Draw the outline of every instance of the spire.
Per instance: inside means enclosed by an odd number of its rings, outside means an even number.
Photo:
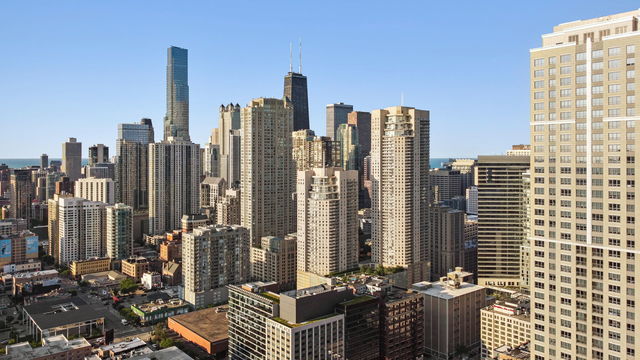
[[[302,46],[301,37],[299,40],[299,73],[302,74]]]
[[[291,74],[292,70],[292,42],[290,42],[290,62],[289,71]]]

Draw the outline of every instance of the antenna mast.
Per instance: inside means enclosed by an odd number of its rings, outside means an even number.
[[[289,71],[291,74],[292,70],[292,43],[290,40],[290,62]]]
[[[299,73],[302,74],[302,46],[301,37],[299,40]]]

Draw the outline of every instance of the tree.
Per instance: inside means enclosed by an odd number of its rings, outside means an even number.
[[[161,340],[159,346],[164,349],[169,347],[174,346],[174,341],[170,338],[165,338]]]
[[[55,261],[54,257],[49,255],[45,255],[42,257],[42,261],[47,265],[53,265]]]
[[[137,283],[131,278],[126,278],[120,282],[120,292],[123,293],[129,293],[135,291],[138,287]]]

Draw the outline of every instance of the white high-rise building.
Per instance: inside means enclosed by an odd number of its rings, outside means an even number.
[[[428,241],[429,165],[429,112],[408,107],[397,106],[373,111],[371,123],[371,175],[372,197],[372,260],[384,266],[396,266],[411,267],[416,281],[427,278]]]
[[[149,145],[149,233],[155,235],[180,228],[182,216],[197,213],[199,208],[200,174],[200,150],[198,145],[191,142],[172,138],[168,140]]]
[[[252,244],[259,245],[263,236],[274,236],[283,237],[295,231],[296,226],[294,192],[295,194],[295,164],[292,158],[292,147],[293,109],[289,100],[266,98],[253,99],[250,104],[241,110],[242,143],[241,196],[241,225],[250,230]]]
[[[358,240],[358,170],[343,170],[339,168],[317,168],[312,170],[298,172],[297,181],[297,211],[298,215],[297,224],[298,245],[297,252],[297,271],[310,272],[321,276],[357,268],[359,247]]]
[[[531,350],[533,360],[562,359],[582,360],[593,359],[638,359],[640,352],[636,334],[640,329],[640,318],[635,306],[640,300],[640,290],[635,286],[640,264],[636,235],[640,229],[637,218],[640,197],[636,196],[635,185],[638,181],[637,150],[635,144],[638,133],[640,114],[635,94],[640,75],[635,69],[640,51],[639,10],[585,20],[573,21],[555,26],[552,33],[542,35],[542,46],[530,50],[531,100],[531,193],[530,287],[532,303]]]
[[[478,215],[478,186],[471,186],[465,190],[466,206],[466,213],[469,215]]]
[[[133,207],[120,203],[106,207],[106,255],[113,259],[125,259],[130,257],[133,253]]]
[[[115,204],[115,182],[109,178],[85,178],[83,179],[78,179],[75,183],[74,191],[76,197],[82,198],[93,201],[99,201],[108,204]]]
[[[61,197],[57,199],[58,213],[57,225],[58,231],[58,235],[57,239],[58,243],[55,247],[57,253],[53,255],[59,264],[67,264],[75,260],[84,260],[93,257],[100,257],[105,255],[105,203],[87,200],[82,198],[72,197]]]
[[[210,225],[196,228],[192,232],[184,233],[182,246],[184,299],[197,308],[213,304],[218,304],[226,302],[228,298],[228,291],[226,285],[244,283],[250,279],[250,256],[249,233],[247,229],[239,226]]]

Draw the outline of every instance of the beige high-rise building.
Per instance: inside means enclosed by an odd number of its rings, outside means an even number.
[[[531,334],[531,324],[528,299],[509,299],[506,301],[499,301],[485,308],[480,311],[481,321],[481,359],[494,359],[498,355],[495,350],[505,345],[514,348],[529,342]]]
[[[532,354],[536,360],[549,359],[637,359],[640,355],[636,334],[640,327],[640,317],[636,315],[636,304],[640,299],[640,291],[636,291],[635,282],[640,264],[635,238],[638,225],[635,219],[640,197],[635,196],[635,184],[638,179],[635,142],[640,120],[635,94],[638,75],[635,68],[640,48],[639,10],[592,19],[568,22],[555,26],[552,33],[542,35],[542,47],[530,49],[531,101],[531,249],[530,276],[532,300]]]
[[[218,146],[219,152],[218,164],[219,168],[217,176],[224,178],[228,185],[231,186],[240,181],[240,158],[241,154],[240,149],[241,107],[237,104],[231,104],[225,105],[220,105],[219,112],[218,128],[214,129],[209,142]]]
[[[187,141],[169,137],[170,140],[149,144],[149,234],[155,235],[180,228],[182,216],[197,213],[200,202],[200,174],[199,145]]]
[[[298,246],[297,253],[298,258],[297,269],[302,272],[309,272],[323,276],[352,269],[358,267],[358,172],[354,170],[343,170],[339,168],[317,168],[312,170],[298,172],[297,183],[297,210],[298,214],[297,225]]]
[[[486,156],[482,155],[478,157],[476,182],[478,190],[478,284],[483,285],[508,286],[520,286],[520,246],[527,242],[527,224],[528,218],[527,205],[528,181],[526,175],[529,169],[530,158],[525,156],[512,156],[504,155]]]
[[[57,252],[53,255],[58,264],[68,264],[72,261],[77,260],[83,260],[94,257],[103,257],[106,251],[105,203],[92,201],[75,197],[57,197],[52,204],[58,207],[57,214],[57,226],[58,234],[56,238],[57,243],[53,246]]]
[[[292,158],[293,106],[288,100],[268,98],[259,98],[253,100],[241,110],[242,146],[241,177],[241,225],[249,229],[252,245],[259,244],[262,236],[275,236],[282,237],[295,231],[296,227],[294,192],[295,194],[295,164]]]
[[[340,142],[332,140],[330,137],[316,136],[313,130],[305,129],[292,132],[292,156],[298,171],[322,167],[337,167],[341,166],[341,151]]]
[[[251,256],[250,260],[251,266],[251,277],[253,281],[276,282],[279,291],[284,291],[294,289],[296,285],[296,259],[297,239],[296,234],[290,234],[283,238],[268,236],[262,238],[260,247],[255,246],[251,248]]]
[[[182,246],[184,299],[196,308],[214,304],[225,303],[228,299],[228,292],[226,285],[247,282],[250,276],[250,257],[249,234],[247,229],[239,226],[208,225],[196,228],[192,232],[184,233]]]
[[[115,204],[115,182],[109,178],[85,178],[76,180],[74,190],[76,198],[78,197],[93,201],[99,201],[108,204]]]
[[[240,190],[236,189],[227,189],[224,196],[218,199],[216,207],[216,214],[217,224],[230,225],[236,225],[240,224],[241,220]]]
[[[429,163],[429,112],[408,107],[397,106],[373,111],[371,123],[371,173],[372,195],[372,260],[384,266],[411,266],[417,270],[415,280],[425,279],[427,275],[428,243]]]
[[[207,177],[200,183],[200,208],[207,208],[216,207],[217,202],[225,195],[225,191],[227,187],[227,184],[224,178],[218,177]]]

